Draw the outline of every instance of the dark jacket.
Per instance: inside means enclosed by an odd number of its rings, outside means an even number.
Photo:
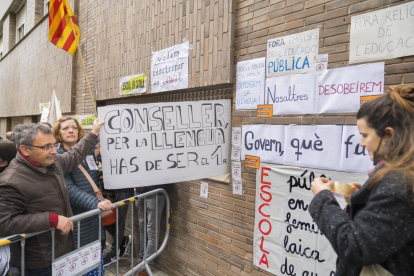
[[[80,169],[76,168],[72,173],[65,174],[65,180],[67,184],[69,195],[70,204],[74,215],[77,215],[97,208],[99,201],[91,185],[88,180]],[[81,247],[98,239],[99,237],[99,221],[97,215],[89,218],[81,220],[81,224],[80,226],[81,230],[80,235],[81,235],[80,244]],[[99,170],[91,170],[84,160],[81,164],[92,178],[96,185],[98,185],[99,179]],[[62,147],[57,150],[58,154],[62,154],[68,151]],[[77,224],[75,224],[74,234],[75,236],[75,242],[77,245]],[[102,226],[101,231],[101,240],[105,237],[104,229]],[[94,151],[92,151],[88,154],[94,156]]]
[[[8,167],[0,176],[0,236],[4,237],[15,234],[36,232],[50,229],[49,213],[54,213],[70,218],[72,214],[64,174],[73,171],[93,148],[99,140],[92,134],[88,134],[71,150],[64,154],[56,155],[54,164],[48,167],[37,167],[33,165],[18,154]],[[26,268],[31,269],[44,268],[51,265],[51,233],[47,232],[26,240],[25,251]],[[61,235],[58,229],[55,235],[55,258],[63,255],[74,249],[74,242],[73,231],[66,235]],[[12,265],[20,267],[20,243],[15,243],[11,245],[12,255]]]
[[[351,212],[349,216],[341,209],[331,192],[327,190],[322,191],[315,196],[310,205],[309,210],[311,215],[318,226],[329,241],[338,256],[336,276],[359,276],[362,267],[374,264],[379,264],[396,276],[414,275],[414,216],[412,186],[412,181],[408,180],[401,172],[389,172],[372,188],[368,188],[370,179],[351,198]]]

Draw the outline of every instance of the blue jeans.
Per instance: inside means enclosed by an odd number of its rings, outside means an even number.
[[[152,255],[156,251],[157,247],[156,238],[160,239],[159,238],[160,228],[160,224],[163,208],[165,203],[165,199],[164,195],[158,194],[158,206],[156,206],[156,194],[146,198],[146,216],[147,222],[145,226],[144,217],[144,203],[145,199],[138,199],[138,215],[139,221],[140,243],[140,248],[138,257],[138,261],[142,261],[143,259]],[[147,241],[145,241],[144,234],[144,230],[146,226]],[[145,242],[146,243],[146,247],[144,251]],[[156,219],[156,212],[157,214],[157,222]]]

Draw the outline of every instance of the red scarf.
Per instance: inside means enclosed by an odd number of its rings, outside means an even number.
[[[40,163],[32,161],[30,158],[21,153],[21,151],[19,151],[20,156],[22,156],[22,157],[33,165],[37,167],[42,167],[40,164]]]

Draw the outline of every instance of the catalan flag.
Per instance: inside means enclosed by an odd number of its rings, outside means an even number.
[[[74,33],[75,32],[79,42],[80,40],[80,33],[78,25],[73,12],[67,0],[51,0],[49,4],[49,41],[58,47],[66,51],[70,54],[73,55],[77,48],[77,44]],[[74,32],[72,30],[72,26],[70,17],[73,21]]]

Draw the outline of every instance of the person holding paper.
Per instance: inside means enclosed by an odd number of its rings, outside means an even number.
[[[375,166],[369,173],[369,179],[360,187],[353,187],[358,191],[350,197],[350,216],[343,212],[329,189],[333,185],[333,181],[323,178],[315,178],[311,185],[311,190],[315,196],[310,204],[309,211],[315,222],[331,244],[338,256],[336,276],[381,275],[414,275],[414,206],[413,202],[414,172],[414,85],[393,87],[383,95],[362,105],[357,114],[357,126],[362,136],[360,145],[365,146]]]
[[[108,200],[103,201],[96,197],[92,181],[97,185],[99,180],[99,173],[94,154],[94,150],[92,150],[75,170],[69,173],[65,174],[65,179],[67,186],[71,208],[74,215],[89,211],[98,208],[102,210],[109,210],[116,207]],[[62,145],[57,151],[58,154],[63,154],[67,152],[78,143],[85,133],[78,121],[70,117],[61,117],[55,124],[53,128],[53,132],[56,140]],[[80,246],[82,247],[99,239],[99,221],[97,216],[81,220],[80,233]],[[105,233],[103,225],[101,228],[101,239],[103,242],[102,249],[105,245]],[[78,234],[77,224],[75,224],[74,230],[75,244],[77,244]],[[88,273],[88,275],[97,275],[99,272],[99,267]],[[104,274],[103,258],[102,258],[101,272]]]

